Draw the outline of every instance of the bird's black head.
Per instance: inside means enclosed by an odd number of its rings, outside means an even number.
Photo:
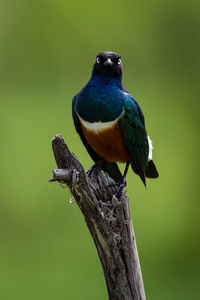
[[[121,77],[122,75],[122,71],[121,56],[118,54],[114,52],[113,52],[105,51],[107,52],[102,52],[97,55],[96,57],[96,61],[93,67],[93,74],[96,74],[108,77]]]

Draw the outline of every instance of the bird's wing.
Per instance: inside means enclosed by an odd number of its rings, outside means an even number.
[[[135,105],[138,111],[139,116],[140,120],[145,127],[145,122],[143,113],[139,105],[133,96],[131,96],[131,98]],[[130,95],[130,93],[124,88],[122,88],[122,91]]]
[[[146,186],[145,175],[145,171],[147,167],[148,163],[149,146],[148,141],[147,135],[144,123],[144,117],[140,108],[135,99],[131,97],[127,97],[124,103],[124,114],[120,121],[120,125],[122,132],[124,138],[125,146],[131,158],[131,164],[133,169],[140,177]]]
[[[74,123],[76,130],[80,136],[81,139],[89,154],[95,163],[102,160],[102,159],[90,146],[84,136],[82,132],[82,130],[80,122],[75,109],[76,101],[76,97],[75,95],[72,101],[72,114]],[[112,163],[105,161],[103,161],[101,165],[101,169],[109,174],[110,177],[116,182],[121,182],[123,178],[121,173],[116,163]]]

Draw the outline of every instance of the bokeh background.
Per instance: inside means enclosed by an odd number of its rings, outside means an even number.
[[[107,299],[107,293],[103,275],[94,245],[78,207],[69,203],[70,195],[68,189],[63,189],[56,183],[48,183],[52,169],[56,167],[51,148],[51,138],[58,133],[62,133],[70,148],[78,157],[87,169],[93,164],[74,129],[71,114],[71,99],[89,79],[96,54],[101,51],[108,50],[119,52],[122,56],[124,71],[123,84],[136,98],[144,111],[148,132],[154,142],[154,159],[160,173],[160,179],[149,181],[146,191],[137,176],[129,171],[128,178],[128,194],[131,200],[131,208],[145,285],[147,300],[194,299],[199,298],[200,262],[199,218],[200,211],[199,196],[199,88],[200,49],[199,32],[200,28],[199,11],[200,6],[198,1],[124,0],[107,1],[21,0],[0,0],[0,9],[0,161],[0,296],[2,300],[19,299],[50,300]]]

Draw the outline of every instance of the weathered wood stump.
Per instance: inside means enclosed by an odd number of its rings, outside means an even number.
[[[104,273],[110,300],[146,300],[145,295],[140,265],[130,211],[128,197],[123,193],[119,200],[115,197],[116,187],[111,185],[112,183],[108,175],[97,170],[95,170],[88,176],[85,172],[84,168],[74,154],[70,152],[64,140],[61,135],[56,135],[52,141],[53,150],[58,169],[53,170],[53,178],[48,181],[57,181],[62,183],[66,183],[70,190],[84,217],[97,249]]]

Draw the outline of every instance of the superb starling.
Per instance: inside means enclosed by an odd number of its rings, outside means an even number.
[[[89,154],[94,161],[96,166],[98,165],[102,170],[107,172],[116,183],[124,184],[129,165],[131,164],[133,171],[138,175],[146,186],[146,177],[151,178],[158,178],[158,173],[152,158],[152,142],[146,132],[144,117],[141,109],[139,105],[132,95],[122,86],[122,69],[121,56],[116,53],[107,51],[99,53],[94,64],[91,78],[81,91],[74,96],[72,103],[72,110],[75,127],[81,139]],[[118,162],[127,163],[123,177],[116,163]]]

